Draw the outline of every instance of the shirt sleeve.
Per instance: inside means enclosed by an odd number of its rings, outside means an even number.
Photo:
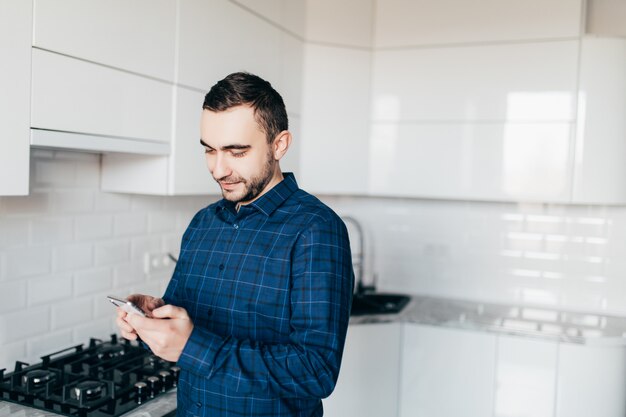
[[[291,315],[290,320],[291,331],[288,344],[272,344],[221,336],[196,326],[193,331],[178,361],[179,366],[192,372],[211,379],[218,384],[243,395],[308,398],[326,398],[333,390],[338,376],[349,318],[354,280],[347,230],[339,218],[314,224],[299,236],[292,257]]]

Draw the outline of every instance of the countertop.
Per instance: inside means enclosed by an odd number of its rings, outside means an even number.
[[[353,316],[350,321],[351,325],[379,323],[401,322],[497,333],[544,339],[568,343],[604,346],[626,346],[626,317],[613,316],[593,313],[566,311],[548,308],[497,304],[412,295],[410,303],[398,314],[382,315]]]
[[[160,417],[168,413],[176,408],[176,391],[175,389],[161,395],[154,399],[123,415],[123,417]],[[17,404],[0,400],[0,417],[59,417],[60,414],[55,413],[24,406]]]

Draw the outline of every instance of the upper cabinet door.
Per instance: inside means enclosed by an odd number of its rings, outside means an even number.
[[[573,203],[584,203],[623,204],[626,200],[626,39],[616,38],[587,37],[582,40],[580,71],[580,88],[578,104],[578,125],[576,143],[575,171],[573,193]]]
[[[284,98],[288,112],[299,114],[302,65],[302,40],[290,31],[278,24],[272,23],[252,12],[245,6],[224,0],[191,0],[181,2],[179,15],[180,23],[178,66],[178,83],[186,87],[194,88],[206,93],[216,82],[232,72],[245,71],[258,75],[271,83]],[[291,9],[287,15],[298,14]]]
[[[579,41],[557,41],[553,42],[407,49],[401,50],[377,51],[374,56],[372,90],[374,121],[432,122],[490,122],[494,121],[531,122],[567,122],[575,120],[576,89]]]
[[[172,87],[166,83],[50,52],[33,48],[32,99],[32,109],[31,124],[33,128],[85,134],[111,136],[123,139],[130,138],[169,143],[171,132]]]
[[[38,48],[52,51],[125,70],[169,81],[174,81],[176,28],[176,0],[88,0],[35,0],[34,27],[33,45]]]
[[[372,52],[358,49],[307,44],[305,52],[305,66],[303,96],[302,138],[301,159],[302,185],[308,192],[323,194],[363,194],[367,193],[368,153],[368,128],[367,117],[369,109],[369,65]]]
[[[182,85],[208,91],[212,85],[230,73],[238,71],[246,71],[254,73],[271,82],[279,79],[280,69],[280,29],[265,21],[232,2],[221,0],[208,1],[202,0],[191,0],[182,2],[180,7],[179,72],[178,82]]]
[[[0,195],[28,195],[29,181],[29,162],[30,150],[29,137],[30,115],[30,79],[31,57],[32,19],[32,2],[20,0],[3,0],[0,4],[0,53],[2,57],[0,83],[0,112],[2,119],[0,126]]]

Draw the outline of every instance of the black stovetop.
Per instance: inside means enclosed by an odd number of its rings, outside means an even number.
[[[17,361],[13,372],[5,373],[6,369],[0,369],[0,399],[68,416],[93,417],[115,417],[125,413],[175,387],[180,369],[173,363],[162,360],[136,344],[125,340],[120,342],[113,334],[108,342],[92,338],[87,346],[79,345],[42,357],[42,362],[32,365]]]

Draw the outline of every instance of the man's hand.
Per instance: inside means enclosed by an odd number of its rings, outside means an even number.
[[[169,361],[176,362],[180,356],[193,330],[193,324],[185,309],[171,305],[165,305],[152,311],[152,318],[146,318],[133,314],[128,315],[125,320],[126,324],[131,326],[135,333],[135,339],[137,335],[149,346],[153,353],[161,358]]]
[[[164,301],[160,298],[153,297],[148,295],[138,294],[133,294],[127,297],[127,300],[132,302],[145,312],[148,317],[152,316],[152,311],[155,309],[164,305]],[[121,335],[128,340],[134,340],[138,338],[136,332],[133,328],[127,321],[128,314],[125,311],[118,307],[117,312],[116,324],[120,330]]]

